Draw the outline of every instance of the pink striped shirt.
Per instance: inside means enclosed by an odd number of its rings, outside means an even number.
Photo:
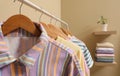
[[[77,59],[75,59],[75,56],[71,53],[70,49],[66,49],[60,44],[57,43],[52,40],[44,34],[45,32],[42,32],[40,36],[41,37],[36,37],[25,31],[21,29],[19,29],[12,32],[6,36],[3,36],[2,32],[0,32],[0,76],[81,76],[80,73],[81,71],[79,67],[76,67],[80,65],[78,64],[77,63]],[[41,30],[43,31],[43,28],[40,27]]]

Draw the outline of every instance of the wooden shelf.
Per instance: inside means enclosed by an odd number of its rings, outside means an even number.
[[[115,62],[111,63],[99,62],[95,62],[95,65],[98,66],[107,66],[116,65],[118,63]]]
[[[95,35],[107,35],[116,34],[118,32],[114,31],[97,31],[92,33]]]

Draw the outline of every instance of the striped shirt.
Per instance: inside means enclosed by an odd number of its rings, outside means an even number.
[[[81,49],[84,55],[86,62],[87,65],[90,69],[92,67],[94,62],[90,53],[87,47],[84,42],[80,40],[73,36],[69,39],[74,43],[77,44]]]
[[[64,46],[68,47],[73,50],[73,53],[77,56],[80,66],[78,67],[80,67],[82,71],[81,70],[82,76],[90,76],[90,72],[89,69],[86,64],[85,59],[80,47],[76,45],[70,41],[64,39],[58,36],[56,40],[57,41],[63,44],[64,44]]]
[[[76,66],[79,66],[79,64],[77,64],[77,59],[75,59],[75,56],[71,53],[70,49],[65,48],[60,44],[51,39],[47,36],[46,36],[44,32],[42,32],[39,38],[37,37],[35,37],[29,33],[21,29],[19,29],[12,32],[6,36],[3,36],[2,31],[0,33],[0,76],[81,76],[80,73],[81,70]],[[43,31],[43,28],[40,27],[41,30]]]

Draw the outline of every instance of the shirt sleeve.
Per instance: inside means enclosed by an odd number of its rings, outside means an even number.
[[[0,52],[0,68],[1,68],[15,61],[16,59],[11,55],[7,53],[4,53]]]

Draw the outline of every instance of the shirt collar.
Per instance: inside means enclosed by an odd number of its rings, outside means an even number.
[[[6,43],[4,39],[4,37],[2,33],[2,31],[0,28],[0,68],[16,61],[17,61],[22,63],[26,66],[30,68],[30,67],[34,66],[34,65],[40,54],[43,50],[47,44],[48,42],[48,38],[49,38],[46,33],[45,29],[40,25],[39,24],[40,29],[42,32],[39,38],[40,40],[40,42],[35,45],[25,53],[18,58],[16,58],[10,54],[9,50]]]

